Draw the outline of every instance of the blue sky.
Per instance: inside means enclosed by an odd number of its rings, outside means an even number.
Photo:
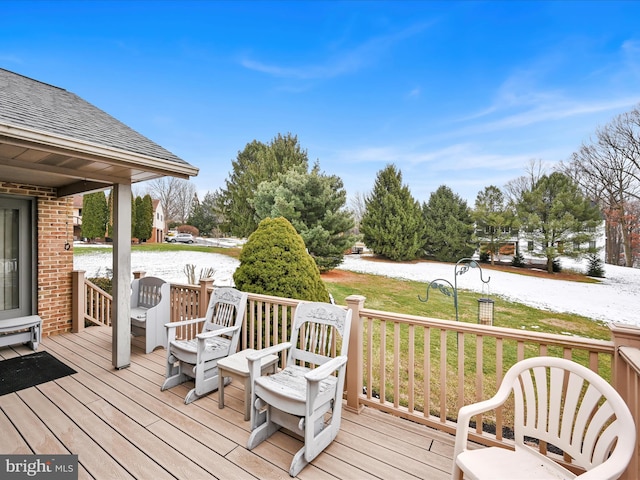
[[[0,67],[49,83],[79,95],[197,167],[201,173],[193,180],[201,196],[222,186],[239,151],[255,139],[268,142],[279,133],[297,135],[312,164],[317,159],[323,172],[340,176],[349,195],[371,192],[377,173],[389,163],[395,163],[416,200],[425,201],[443,183],[472,205],[478,192],[488,185],[501,186],[524,173],[531,159],[551,165],[567,158],[601,126],[640,103],[640,2],[624,1],[369,2],[165,1],[57,2],[4,0],[1,4]]]

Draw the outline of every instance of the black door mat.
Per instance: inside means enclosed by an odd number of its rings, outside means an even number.
[[[54,357],[47,352],[44,351],[0,361],[0,396],[11,393],[76,373],[76,371]]]

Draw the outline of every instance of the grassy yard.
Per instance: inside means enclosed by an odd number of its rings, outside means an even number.
[[[429,295],[429,301],[425,303],[418,300],[418,296],[425,298],[427,283],[395,279],[387,277],[336,270],[322,276],[337,303],[343,304],[346,297],[353,294],[358,294],[366,297],[365,307],[373,309],[444,319],[455,320],[455,310],[452,296],[448,297],[432,289]],[[492,296],[495,303],[494,326],[578,336],[608,340],[610,336],[609,330],[603,322],[572,314],[551,312],[538,309]],[[479,293],[459,290],[458,294],[459,314],[460,321],[475,323],[477,319]]]

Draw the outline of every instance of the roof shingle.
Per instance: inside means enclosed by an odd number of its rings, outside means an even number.
[[[0,124],[22,127],[66,138],[88,142],[102,146],[114,148],[176,163],[189,164],[185,161],[78,96],[65,90],[0,68]]]

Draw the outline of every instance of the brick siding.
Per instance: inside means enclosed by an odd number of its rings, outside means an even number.
[[[54,188],[0,182],[0,194],[36,198],[37,230],[37,312],[43,320],[43,335],[51,335],[71,331],[72,303],[73,240],[72,197],[57,198]],[[71,245],[68,251],[64,249],[67,240]]]

